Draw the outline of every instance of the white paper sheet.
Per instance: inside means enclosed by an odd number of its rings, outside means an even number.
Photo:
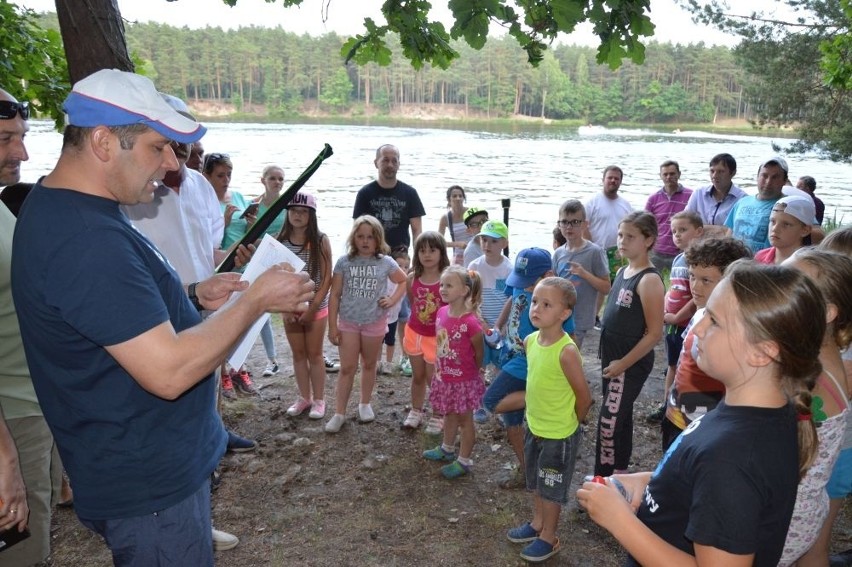
[[[274,265],[286,262],[293,266],[296,272],[301,271],[305,263],[286,247],[269,234],[265,234],[248,264],[241,278],[252,284],[261,274]],[[233,368],[238,369],[243,365],[263,326],[270,316],[267,312],[257,320],[248,330],[241,341],[228,358],[228,362]],[[243,292],[233,294],[223,308],[235,301]]]

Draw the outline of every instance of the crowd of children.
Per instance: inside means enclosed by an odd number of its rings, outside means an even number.
[[[649,256],[658,236],[656,218],[643,210],[630,213],[618,223],[617,253],[625,264],[611,277],[606,251],[583,236],[587,220],[584,204],[571,198],[559,207],[552,254],[543,248],[523,248],[512,263],[506,256],[509,228],[478,207],[466,207],[464,189],[455,185],[447,191],[448,211],[437,232],[425,231],[416,238],[410,258],[406,247],[388,250],[380,221],[370,216],[355,218],[344,255],[332,265],[330,241],[318,228],[316,197],[302,192],[291,202],[278,239],[304,260],[318,293],[306,313],[283,317],[300,397],[286,411],[294,417],[309,409],[311,419],[325,417],[323,334],[339,349],[341,365],[335,391],[335,409],[324,430],[336,434],[343,426],[356,372],[360,368],[358,422],[373,422],[372,398],[377,372],[394,373],[397,336],[411,368],[411,405],[401,427],[441,435],[439,444],[421,455],[442,465],[439,472],[449,480],[472,472],[477,423],[498,415],[519,465],[505,486],[523,486],[532,493],[532,519],[506,532],[509,541],[525,544],[520,557],[536,563],[559,552],[558,524],[561,508],[566,504],[587,414],[593,403],[579,351],[595,325],[597,296],[606,296],[600,323],[601,394],[596,427],[594,477],[577,492],[578,503],[625,546],[633,564],[680,564],[687,554],[704,565],[743,555],[756,565],[825,565],[832,526],[842,497],[852,492],[852,439],[844,354],[852,338],[852,259],[849,229],[840,229],[817,250],[802,245],[814,213],[812,202],[799,196],[782,197],[771,209],[768,248],[753,255],[737,238],[704,237],[701,217],[687,210],[671,216],[672,239],[680,254],[673,259],[668,290]],[[629,473],[633,443],[633,405],[654,365],[654,347],[665,337],[667,368],[664,403],[659,410],[664,457],[653,473]]]

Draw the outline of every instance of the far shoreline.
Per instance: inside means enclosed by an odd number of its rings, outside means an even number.
[[[505,117],[489,117],[486,113],[476,110],[467,111],[462,107],[454,105],[411,104],[392,109],[389,113],[380,113],[376,107],[366,109],[361,105],[357,105],[347,112],[335,113],[324,109],[318,110],[315,101],[305,102],[300,113],[284,115],[270,115],[263,105],[252,105],[249,110],[239,111],[230,103],[210,101],[195,101],[190,99],[187,104],[199,120],[210,123],[301,124],[434,128],[438,129],[480,131],[487,132],[562,130],[578,129],[585,126],[594,126],[609,129],[621,128],[671,134],[678,133],[699,132],[713,134],[738,135],[773,138],[796,139],[797,135],[793,128],[772,128],[752,126],[747,120],[728,120],[718,123],[687,123],[683,122],[657,123],[612,122],[605,124],[590,124],[580,119],[560,120],[520,115]]]

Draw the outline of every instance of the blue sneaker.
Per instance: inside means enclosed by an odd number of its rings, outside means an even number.
[[[451,462],[455,460],[456,456],[455,452],[446,452],[440,444],[434,448],[423,452],[422,456],[428,460],[436,461],[440,461]]]
[[[520,557],[525,560],[532,563],[537,563],[545,561],[557,553],[561,547],[558,538],[554,545],[552,545],[540,538],[537,538],[520,552]]]
[[[440,468],[440,471],[443,477],[447,479],[454,479],[465,475],[470,472],[470,467],[462,464],[457,460],[455,460],[451,463]]]
[[[256,441],[241,437],[230,430],[227,430],[228,435],[227,450],[229,452],[237,453],[244,452],[249,452],[254,450],[258,447]]]
[[[488,411],[484,408],[480,407],[474,411],[473,416],[475,423],[483,424],[488,421]]]
[[[525,543],[533,541],[538,538],[538,532],[533,528],[529,522],[526,522],[520,526],[510,529],[507,533],[507,537],[510,542],[517,543]]]

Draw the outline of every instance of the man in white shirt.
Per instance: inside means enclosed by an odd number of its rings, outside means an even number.
[[[629,202],[617,193],[623,180],[623,172],[621,168],[611,164],[603,171],[603,186],[602,191],[584,203],[587,220],[584,236],[605,250],[610,273],[610,281],[614,280],[617,271],[623,265],[623,261],[617,254],[617,235],[619,222],[634,209]],[[600,312],[601,307],[606,296],[598,293],[596,308],[596,313]]]

